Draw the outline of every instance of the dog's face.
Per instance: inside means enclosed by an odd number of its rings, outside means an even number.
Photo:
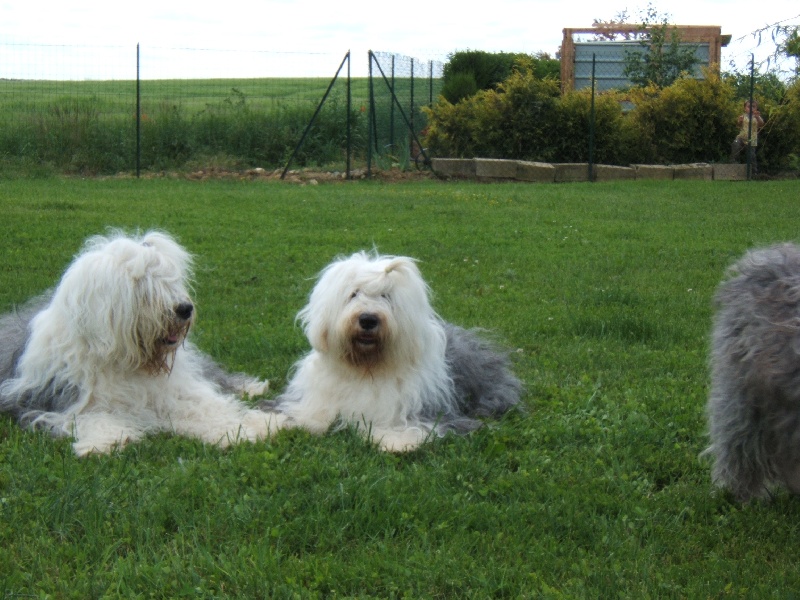
[[[195,310],[187,289],[191,266],[191,256],[165,233],[151,232],[140,238],[121,236],[92,238],[65,274],[54,296],[54,302],[64,307],[69,323],[95,354],[107,361],[113,361],[121,368],[144,369],[153,374],[170,371],[170,359],[184,340],[195,318]]]
[[[308,305],[298,314],[310,342],[316,351],[332,355],[353,367],[369,370],[401,361],[411,363],[421,354],[420,345],[425,343],[427,323],[435,316],[428,299],[428,290],[413,259],[402,257],[369,256],[364,252],[332,263],[324,270],[310,297]]]

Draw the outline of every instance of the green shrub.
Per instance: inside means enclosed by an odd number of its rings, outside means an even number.
[[[441,93],[449,102],[456,103],[465,98],[472,96],[479,91],[476,79],[475,74],[471,72],[455,72],[444,83]]]
[[[541,79],[529,68],[521,67],[516,70],[494,91],[484,91],[455,105],[443,99],[429,111],[429,130],[427,141],[433,153],[440,156],[501,158],[539,161],[570,162],[588,160],[589,121],[591,106],[590,92],[572,92],[562,97],[557,80],[549,78]],[[621,128],[622,114],[618,96],[604,93],[595,99],[595,134],[597,157],[607,161],[619,161],[627,157]]]
[[[499,85],[510,77],[516,68],[522,65],[538,79],[560,79],[560,62],[545,53],[531,55],[520,53],[492,53],[481,51],[461,51],[449,55],[443,74],[444,83],[442,94],[450,103],[455,103],[480,91],[497,89]]]
[[[519,67],[493,91],[481,92],[456,104],[442,100],[430,110],[428,144],[434,156],[501,158],[557,162],[580,162],[588,160],[592,100],[590,89],[561,95],[556,80],[537,78],[530,69]],[[610,164],[653,163],[680,163],[727,160],[731,143],[736,133],[737,108],[732,85],[713,73],[706,73],[706,79],[682,78],[666,88],[648,86],[627,91],[596,94],[594,104],[594,162]],[[773,135],[783,157],[797,150],[795,129],[787,125],[785,137],[767,130],[764,135]],[[792,118],[795,104],[788,103],[775,113],[776,125]],[[636,108],[625,115],[621,106],[623,100],[630,100]]]
[[[583,162],[589,160],[589,146],[591,115],[591,89],[570,92],[562,96],[558,105],[557,124],[552,140],[555,162]],[[631,138],[636,138],[635,134],[623,126],[622,96],[616,92],[606,92],[595,96],[594,109],[594,146],[593,162],[608,164],[628,164],[635,161],[638,155],[631,148]]]
[[[776,104],[765,101],[762,105],[762,113],[765,118],[765,124],[759,136],[759,163],[762,170],[773,173],[790,171],[796,174],[800,171],[800,108],[800,80],[796,80],[793,84],[788,87],[782,101]]]
[[[788,86],[773,72],[761,73],[754,70],[753,77],[753,91],[754,97],[759,98],[762,104],[766,102],[773,104],[781,103]],[[741,101],[739,105],[750,97],[751,83],[751,72],[734,70],[720,74],[722,79],[733,86],[735,97]]]
[[[683,163],[727,160],[731,143],[736,133],[737,109],[732,86],[713,73],[707,71],[704,79],[682,78],[664,89],[651,86],[629,90],[629,96],[635,107],[626,117],[634,131],[639,133],[639,152],[642,159],[648,162],[663,163]]]

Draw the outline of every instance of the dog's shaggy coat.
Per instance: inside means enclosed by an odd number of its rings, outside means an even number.
[[[235,395],[264,393],[268,383],[242,374],[229,374],[185,340],[196,314],[187,289],[191,274],[191,256],[167,234],[153,231],[136,238],[115,231],[107,237],[91,237],[64,274],[56,289],[34,300],[17,311],[0,317],[0,410],[14,415],[23,425],[44,428],[56,435],[72,435],[75,453],[105,452],[152,432],[171,431],[221,445],[266,437],[276,417],[247,407]]]
[[[789,243],[749,252],[731,267],[728,279],[721,284],[715,299],[717,309],[713,327],[711,357],[711,385],[707,411],[711,444],[705,452],[713,457],[712,479],[718,486],[729,489],[739,501],[767,497],[774,485],[783,485],[795,494],[800,493],[800,248]]]
[[[288,417],[287,426],[299,426],[318,433],[326,432],[334,423],[355,425],[387,451],[413,450],[430,435],[444,435],[447,431],[466,432],[481,426],[478,417],[500,415],[519,402],[521,383],[509,370],[507,357],[471,331],[444,323],[430,305],[428,288],[412,258],[360,253],[333,262],[322,272],[306,306],[297,314],[313,350],[298,362],[287,389],[268,406]]]

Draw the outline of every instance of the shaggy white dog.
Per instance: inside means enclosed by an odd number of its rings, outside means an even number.
[[[265,438],[279,417],[246,407],[234,394],[262,395],[268,384],[243,374],[228,374],[185,340],[196,314],[187,289],[191,274],[191,256],[165,233],[150,232],[141,237],[129,237],[114,231],[109,237],[92,237],[64,274],[56,289],[33,301],[19,311],[0,317],[0,410],[12,413],[24,425],[46,428],[56,435],[72,435],[77,455],[107,451],[157,431],[171,431],[223,446],[241,440]]]
[[[474,417],[500,415],[519,401],[520,381],[508,370],[506,356],[469,331],[444,323],[430,305],[428,288],[412,258],[372,255],[362,252],[333,262],[322,273],[305,308],[297,314],[313,350],[296,364],[294,374],[285,392],[266,406],[290,418],[284,426],[297,426],[322,434],[334,423],[355,424],[386,451],[405,451],[415,448],[432,434],[471,431],[482,424]]]

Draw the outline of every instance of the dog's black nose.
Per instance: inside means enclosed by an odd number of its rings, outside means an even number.
[[[174,309],[177,316],[182,319],[187,320],[192,316],[193,310],[193,306],[190,302],[185,302],[177,305]]]
[[[369,331],[375,329],[379,324],[379,319],[376,315],[369,313],[362,313],[359,317],[359,326],[365,331]]]

